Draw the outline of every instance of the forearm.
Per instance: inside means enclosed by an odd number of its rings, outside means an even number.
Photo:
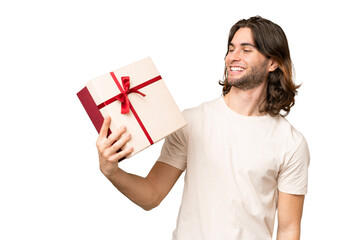
[[[278,204],[278,221],[277,240],[300,240],[300,233],[302,213],[304,200],[304,195],[296,195],[285,193],[279,191]]]
[[[300,240],[300,227],[296,227],[289,229],[282,229],[279,227],[278,226],[277,235],[277,240]]]
[[[107,176],[110,182],[122,193],[129,199],[136,204],[146,210],[150,210],[155,207],[159,204],[159,198],[157,192],[154,187],[148,179],[132,174],[126,172],[119,168],[118,169],[115,174],[111,176]]]
[[[132,174],[127,173],[118,167],[118,161],[132,152],[134,148],[130,147],[124,148],[125,144],[129,141],[131,137],[130,133],[127,133],[124,125],[107,136],[111,120],[109,116],[107,116],[104,121],[99,134],[96,144],[99,155],[99,166],[101,171],[112,183],[115,187],[133,202],[146,210],[149,210],[158,205],[158,196],[157,192],[149,180]]]
[[[125,147],[126,143],[130,140],[131,136],[130,133],[126,133],[126,127],[123,126],[115,130],[107,137],[111,119],[107,116],[104,121],[99,133],[99,136],[96,142],[99,156],[99,166],[101,171],[119,191],[136,204],[146,210],[150,210],[159,205],[162,200],[168,193],[182,173],[182,170],[161,162],[156,162],[146,178],[131,174],[124,171],[118,167],[118,161],[129,154],[133,151],[133,147]]]

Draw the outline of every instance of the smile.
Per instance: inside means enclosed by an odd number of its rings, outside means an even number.
[[[245,68],[240,66],[232,66],[231,68],[230,66],[230,71],[235,72],[241,72],[245,70]]]

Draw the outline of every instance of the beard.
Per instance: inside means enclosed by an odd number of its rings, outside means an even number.
[[[251,68],[249,72],[245,75],[241,77],[235,78],[237,77],[230,77],[229,79],[229,75],[226,79],[226,85],[231,86],[232,86],[241,90],[248,90],[253,89],[259,86],[266,80],[268,72],[267,71],[267,61],[264,61],[260,66],[256,66]]]

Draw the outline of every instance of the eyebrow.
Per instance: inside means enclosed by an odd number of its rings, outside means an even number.
[[[244,46],[250,46],[255,48],[255,46],[253,44],[249,43],[242,43],[239,45]]]
[[[246,43],[241,43],[240,46],[250,46],[256,48],[253,44],[245,42]],[[236,46],[232,43],[231,44],[230,42],[229,47],[231,46],[233,47]]]

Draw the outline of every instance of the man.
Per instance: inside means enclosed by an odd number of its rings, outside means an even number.
[[[291,72],[292,66],[286,36],[278,25],[260,17],[253,17],[246,20],[241,20],[231,28],[228,43],[228,49],[225,59],[225,68],[224,81],[219,83],[223,86],[223,96],[219,98],[183,112],[188,125],[167,137],[158,160],[153,167],[146,178],[127,173],[118,167],[118,160],[132,151],[131,147],[117,152],[131,137],[124,127],[106,137],[110,121],[106,117],[97,141],[101,171],[112,182],[115,187],[132,201],[146,210],[157,207],[171,189],[184,170],[186,171],[183,198],[173,239],[179,240],[220,239],[266,240],[272,238],[276,208],[278,212],[278,222],[277,239],[282,240],[300,239],[300,227],[304,198],[307,191],[307,172],[309,161],[308,147],[302,134],[292,127],[282,115],[287,115],[293,105],[298,86],[294,85]]]

